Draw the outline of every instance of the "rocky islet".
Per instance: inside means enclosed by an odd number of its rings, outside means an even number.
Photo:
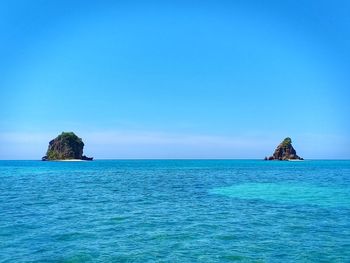
[[[88,157],[83,154],[84,143],[83,143],[82,139],[72,132],[63,132],[52,140],[49,143],[48,149],[45,156],[41,158],[43,161],[62,160],[93,160],[93,157]]]
[[[291,138],[287,137],[278,145],[274,152],[272,156],[268,157],[265,157],[265,160],[302,160],[304,159],[297,155],[296,151],[292,145],[292,141]]]

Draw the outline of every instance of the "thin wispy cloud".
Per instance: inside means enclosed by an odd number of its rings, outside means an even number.
[[[182,156],[189,158],[231,158],[241,156],[248,158],[257,156],[249,155],[249,151],[260,149],[262,150],[267,149],[271,141],[257,138],[247,137],[235,137],[208,135],[186,134],[180,134],[160,132],[113,131],[107,132],[96,132],[77,134],[82,137],[85,144],[85,150],[92,154],[105,158],[178,158]],[[32,149],[29,155],[32,158],[36,158],[45,152],[48,142],[57,135],[53,133],[0,133],[0,144],[8,146],[1,150],[0,157],[9,156],[13,158],[22,152],[28,154],[28,149]],[[9,151],[4,149],[12,149]]]
[[[262,158],[267,155],[271,154],[277,144],[283,139],[283,135],[257,136],[222,136],[207,134],[196,134],[174,133],[151,131],[116,130],[114,131],[102,131],[86,132],[76,133],[82,138],[85,143],[85,152],[97,158]],[[49,141],[57,136],[58,132],[25,132],[21,133],[3,132],[0,135],[0,159],[39,159],[45,152]],[[308,158],[340,158],[350,146],[343,137],[318,134],[306,134],[298,137],[294,144],[299,153]],[[335,144],[337,151],[328,151]]]

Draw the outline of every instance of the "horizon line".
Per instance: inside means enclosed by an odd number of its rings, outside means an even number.
[[[91,161],[111,161],[116,160],[114,161],[121,160],[258,160],[267,161],[269,160],[264,160],[264,158],[101,158],[95,159],[95,158]],[[339,160],[350,161],[350,158],[303,158],[305,159],[301,161],[325,160],[324,161],[330,160],[331,161],[336,160],[334,161]],[[0,161],[38,161],[42,162],[43,161],[39,158],[40,159],[0,159]],[[287,161],[285,160],[271,160],[274,161]],[[50,162],[52,161],[47,161]]]

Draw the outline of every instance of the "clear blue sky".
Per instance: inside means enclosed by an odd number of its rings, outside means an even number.
[[[46,152],[48,141],[62,131],[74,131],[86,141],[85,153],[99,158],[261,158],[272,153],[275,146],[286,136],[291,136],[299,155],[308,158],[350,158],[350,5],[349,1],[296,0],[184,1],[9,1],[0,2],[0,159],[38,159]]]

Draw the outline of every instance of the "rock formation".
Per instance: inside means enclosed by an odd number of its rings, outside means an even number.
[[[81,138],[80,138],[72,132],[63,132],[58,136],[49,142],[48,150],[47,151],[46,156],[42,157],[42,161],[51,160],[68,160],[73,159],[86,160],[90,160],[94,159],[83,155],[83,150],[84,144]]]
[[[303,160],[303,158],[302,158],[297,155],[295,150],[292,145],[292,141],[291,138],[287,137],[278,145],[272,156],[268,157],[270,158],[265,157],[265,160]]]

